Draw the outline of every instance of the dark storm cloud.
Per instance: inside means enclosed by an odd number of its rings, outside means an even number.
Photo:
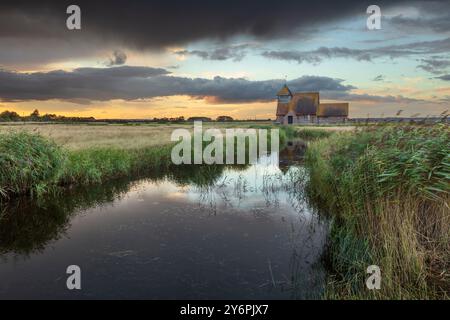
[[[154,68],[121,66],[109,68],[79,68],[70,72],[58,70],[45,73],[41,72],[31,73],[18,73],[5,70],[0,70],[0,99],[4,101],[43,100],[57,99],[76,102],[80,101],[85,102],[95,100],[104,101],[114,99],[132,100],[177,95],[188,95],[194,97],[215,97],[216,101],[227,102],[245,102],[274,100],[277,91],[285,84],[283,80],[252,81],[240,78],[227,78],[217,77],[213,79],[193,78],[170,76],[167,70]],[[320,91],[335,97],[339,93],[345,93],[356,87],[344,84],[343,80],[326,77],[312,76],[304,76],[288,82],[293,91]]]
[[[74,1],[39,1],[3,0],[0,4],[0,37],[25,38],[57,38],[65,40],[84,40],[91,38],[114,42],[139,48],[161,48],[166,46],[184,44],[197,40],[210,39],[223,39],[238,35],[248,35],[263,39],[282,39],[298,33],[302,28],[310,28],[345,18],[365,14],[366,8],[372,2],[364,0],[339,1],[331,0],[314,1],[298,0],[282,0],[278,1],[260,0],[232,0],[222,1],[200,0],[155,0],[149,1],[127,0],[93,1],[79,0],[75,3],[80,6],[82,15],[82,30],[70,31],[65,28],[66,8]],[[402,0],[380,0],[376,3],[385,9],[397,4],[411,2]]]
[[[437,32],[446,32],[450,31],[450,15],[448,12],[447,15],[437,17],[429,18],[413,18],[401,16],[396,16],[388,20],[391,25],[396,27],[402,30],[420,30],[418,31],[431,30]],[[450,10],[450,7],[446,10]]]
[[[293,61],[299,63],[310,63],[317,64],[326,59],[339,58],[354,59],[358,61],[372,61],[373,59],[385,57],[393,59],[393,58],[406,57],[416,55],[424,55],[450,52],[450,37],[446,39],[416,42],[402,45],[395,45],[376,47],[368,49],[354,49],[343,47],[321,47],[315,50],[308,51],[288,50],[275,50],[262,52],[262,56],[273,59],[289,61]]]
[[[41,100],[58,99],[74,101],[77,99],[100,100],[107,100],[120,97],[122,94],[124,99],[133,99],[133,92],[140,89],[135,87],[149,77],[159,76],[169,74],[166,70],[157,68],[141,67],[122,66],[111,68],[79,68],[70,72],[59,70],[48,72],[24,73],[18,73],[5,70],[0,70],[0,99],[6,101]],[[129,82],[134,80],[134,86]],[[145,91],[145,86],[140,88]]]
[[[439,33],[444,33],[450,31],[450,1],[418,1],[414,3],[415,8],[421,13],[414,17],[404,15],[400,14],[393,17],[387,18],[386,23],[390,26],[409,32],[414,31],[422,32],[430,30]]]

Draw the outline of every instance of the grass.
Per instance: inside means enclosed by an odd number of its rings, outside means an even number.
[[[294,135],[298,138],[306,140],[314,140],[328,137],[332,135],[334,131],[328,130],[324,130],[304,129],[296,129]]]
[[[311,143],[306,155],[306,162],[310,170],[309,193],[333,219],[328,257],[332,273],[328,280],[327,298],[431,299],[440,298],[449,298],[450,286],[450,210],[449,206],[450,174],[450,131],[447,125],[438,125],[431,127],[390,126],[370,128],[353,132],[338,133]],[[365,286],[366,268],[373,264],[380,266],[382,274],[381,290],[368,290]]]
[[[0,196],[5,197],[9,194],[21,194],[29,191],[34,192],[42,192],[46,190],[48,186],[52,185],[59,179],[65,160],[65,155],[61,149],[54,143],[38,135],[34,135],[25,132],[1,134],[0,137]]]
[[[175,126],[164,125],[154,126],[147,125],[137,126],[113,125],[91,125],[49,124],[17,124],[15,125],[0,125],[0,133],[7,133],[12,131],[16,131],[32,133],[37,133],[44,137],[49,138],[57,144],[69,150],[81,150],[97,148],[138,149],[146,148],[164,145],[170,142],[170,136]]]

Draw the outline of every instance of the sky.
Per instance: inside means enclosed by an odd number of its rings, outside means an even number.
[[[121,118],[136,119],[160,117],[177,117],[229,115],[237,119],[275,119],[276,93],[286,82],[293,92],[319,91],[321,102],[350,102],[349,118],[395,116],[400,109],[403,116],[436,116],[449,109],[450,101],[450,1],[368,1],[236,0],[219,1],[203,0],[141,1],[91,1],[79,0],[39,1],[3,0],[0,4],[0,111],[11,109],[25,116],[37,108],[41,114],[48,113],[70,116],[93,116],[97,118]],[[77,4],[81,11],[81,30],[69,30],[66,25],[68,5]],[[381,8],[381,29],[369,30],[367,26],[367,9],[373,3]]]

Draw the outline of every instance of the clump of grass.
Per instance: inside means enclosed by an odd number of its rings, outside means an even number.
[[[52,142],[37,134],[33,134],[24,132],[11,132],[0,135],[0,190],[1,198],[5,198],[10,194],[41,193],[58,180],[65,161],[65,155],[62,149]]]
[[[92,148],[83,150],[71,151],[68,155],[68,160],[60,180],[61,184],[80,184],[99,183],[111,179],[133,174],[139,174],[145,171],[156,171],[166,169],[170,164],[170,157],[171,145],[147,148],[126,150],[115,148]]]
[[[310,168],[311,178],[308,191],[331,213],[334,221],[331,233],[329,256],[333,272],[328,292],[328,297],[349,298],[448,298],[450,290],[450,210],[449,206],[450,174],[450,133],[447,125],[438,125],[433,127],[410,127],[404,126],[371,128],[353,133],[340,133],[312,143],[306,153],[306,163]],[[382,273],[382,290],[369,291],[365,286],[365,268],[372,264],[380,266]]]

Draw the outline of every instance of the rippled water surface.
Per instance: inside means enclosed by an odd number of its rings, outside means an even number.
[[[304,192],[304,186],[307,176],[302,166],[295,161],[294,148],[280,154],[280,167],[269,164],[274,156],[259,159],[258,164],[242,167],[222,167],[190,168],[137,180],[119,180],[107,184],[69,190],[59,195],[40,200],[20,199],[4,207],[0,222],[0,298],[64,298],[213,299],[288,299],[317,297],[321,293],[325,274],[320,258],[326,241],[327,225],[308,204]],[[66,288],[66,268],[70,265],[80,265],[82,276],[82,289],[70,291]]]

